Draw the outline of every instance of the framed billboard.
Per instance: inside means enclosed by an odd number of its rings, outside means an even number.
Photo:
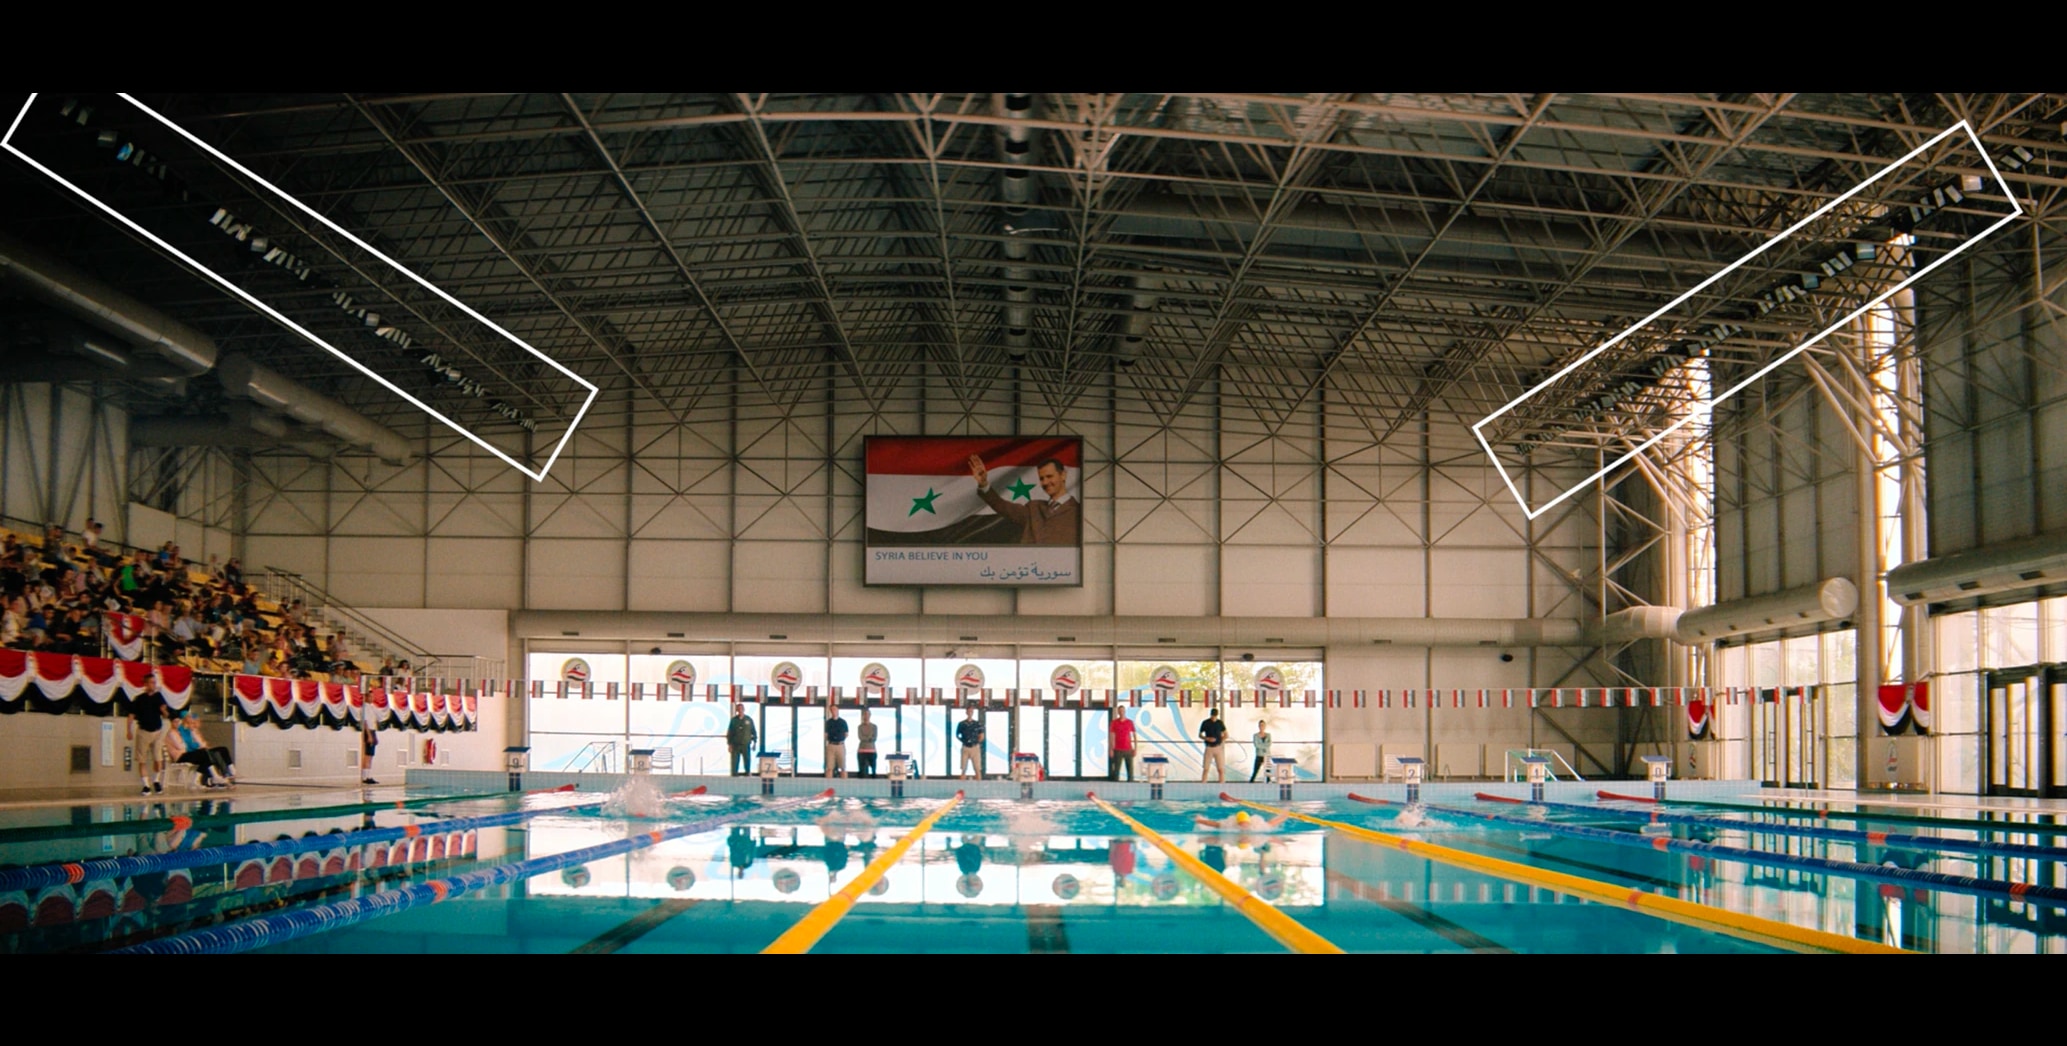
[[[1082,440],[1077,437],[877,437],[866,438],[864,450],[865,585],[1082,586]]]

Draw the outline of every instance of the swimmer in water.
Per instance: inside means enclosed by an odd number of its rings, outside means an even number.
[[[1201,829],[1210,831],[1233,832],[1248,834],[1261,831],[1275,831],[1290,819],[1289,816],[1281,816],[1267,820],[1256,818],[1246,811],[1237,811],[1231,818],[1224,820],[1216,820],[1200,816],[1195,816],[1195,823]]]
[[[1406,828],[1418,828],[1427,822],[1427,811],[1425,806],[1417,803],[1404,808],[1397,817],[1395,822],[1396,826]]]

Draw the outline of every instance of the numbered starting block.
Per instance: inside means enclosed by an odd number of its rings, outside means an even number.
[[[513,746],[505,748],[506,765],[508,773],[508,791],[519,792],[523,790],[522,778],[528,763],[529,746]]]
[[[1296,780],[1296,761],[1288,757],[1272,757],[1270,780],[1279,786],[1279,798],[1282,802],[1292,799],[1292,788]]]
[[[1654,798],[1663,801],[1666,796],[1666,786],[1670,776],[1671,760],[1669,756],[1641,756],[1646,766],[1648,779],[1652,785]]]
[[[1041,779],[1041,763],[1038,755],[1033,753],[1015,753],[1013,760],[1013,779],[1020,784],[1021,799],[1032,799],[1033,784]]]
[[[891,753],[886,757],[892,798],[903,798],[905,782],[910,778],[912,762],[911,756],[907,753]]]
[[[775,790],[775,782],[780,772],[780,760],[782,755],[780,751],[763,750],[760,754],[758,764],[762,795],[773,795]]]
[[[1425,760],[1418,757],[1403,757],[1398,759],[1406,789],[1406,802],[1415,803],[1420,802],[1420,793],[1425,771]]]
[[[1168,771],[1168,758],[1160,755],[1146,755],[1141,758],[1145,777],[1150,787],[1150,798],[1158,800],[1162,799]]]
[[[1545,791],[1545,783],[1548,777],[1549,761],[1546,757],[1532,755],[1523,758],[1530,788],[1530,801],[1539,803],[1544,801]]]

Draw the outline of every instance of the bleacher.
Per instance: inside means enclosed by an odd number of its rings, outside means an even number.
[[[282,658],[276,644],[282,628],[290,623],[291,609],[257,585],[257,578],[246,576],[241,587],[211,574],[203,567],[184,562],[174,585],[176,599],[189,600],[227,594],[243,603],[247,593],[259,651],[242,658],[214,657],[189,649],[167,656],[164,645],[179,642],[168,635],[150,635],[147,658],[156,662],[183,664],[203,674],[243,673],[249,660],[259,662],[259,674],[336,681],[355,673],[331,671],[336,663],[326,663],[323,670],[296,669]],[[112,582],[113,575],[141,552],[155,564],[158,552],[101,541],[91,556],[82,543],[67,540],[62,546],[62,558],[75,568],[89,571],[89,585]],[[32,530],[0,526],[0,548],[11,542],[22,547],[27,584],[36,584],[36,564],[48,565],[45,535]],[[356,636],[336,628],[327,634],[343,637],[348,646],[348,661],[359,673],[378,674],[381,662],[365,660]],[[61,591],[58,598],[66,610],[77,607],[105,615],[107,609],[95,600],[66,599]],[[95,656],[113,656],[104,615]],[[151,607],[134,605],[127,596],[116,594],[129,606],[120,612],[148,619]],[[36,649],[34,639],[26,631],[9,646],[21,649]],[[232,634],[239,626],[235,621],[225,623]],[[303,628],[310,625],[304,614]]]

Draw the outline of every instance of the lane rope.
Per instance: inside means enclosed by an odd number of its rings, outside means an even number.
[[[1109,815],[1125,824],[1160,850],[1185,871],[1220,896],[1239,912],[1287,948],[1301,954],[1343,954],[1343,949],[1285,914],[1251,892],[1236,884],[1201,861],[1091,792],[1086,797]]]
[[[254,919],[115,950],[107,954],[218,954],[240,952],[358,924],[420,906],[453,899],[488,887],[520,881],[546,873],[645,848],[676,838],[706,832],[725,825],[831,798],[833,789],[812,796],[758,807],[671,828],[640,833],[628,838],[557,854],[497,866],[324,905],[273,914]]]
[[[761,954],[802,954],[807,952],[849,912],[863,894],[887,873],[919,839],[930,831],[939,820],[963,801],[965,793],[959,789],[946,804],[926,817],[887,850],[871,861],[853,881],[813,909],[763,950]]]
[[[1635,911],[1656,918],[1786,950],[1856,954],[1901,953],[1905,950],[1878,943],[1806,928],[1661,895],[1388,834],[1344,822],[1328,820],[1224,795],[1223,799],[1273,814],[1288,816],[1438,862]],[[1382,805],[1406,805],[1387,800],[1373,800],[1351,794],[1350,798]]]

